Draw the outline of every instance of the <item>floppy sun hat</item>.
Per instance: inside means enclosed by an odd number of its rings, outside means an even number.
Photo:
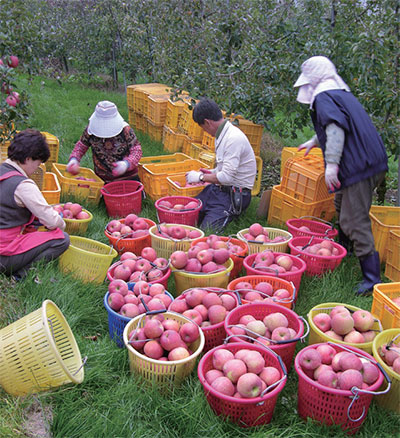
[[[88,131],[89,135],[94,135],[101,138],[110,138],[119,134],[127,124],[119,113],[115,104],[108,101],[102,101],[97,104],[94,112],[89,119]]]

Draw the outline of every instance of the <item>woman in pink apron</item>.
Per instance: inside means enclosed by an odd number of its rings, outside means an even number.
[[[0,273],[12,275],[17,279],[25,276],[32,263],[42,259],[49,261],[58,257],[69,247],[69,236],[62,231],[65,227],[65,223],[59,214],[47,203],[35,182],[28,177],[36,171],[40,164],[49,158],[50,152],[45,137],[37,130],[26,130],[16,134],[8,149],[8,159],[0,165]],[[50,231],[43,232],[28,232],[35,217]]]

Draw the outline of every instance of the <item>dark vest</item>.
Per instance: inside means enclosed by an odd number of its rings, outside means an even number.
[[[23,180],[28,178],[21,174],[20,176],[13,176],[5,180],[0,182],[0,229],[7,229],[26,224],[30,219],[32,214],[27,208],[18,206],[14,199],[14,194],[17,187]],[[1,176],[11,171],[17,171],[14,167],[8,164],[4,163],[0,165],[0,176]]]

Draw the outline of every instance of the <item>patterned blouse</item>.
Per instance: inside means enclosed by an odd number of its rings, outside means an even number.
[[[137,175],[138,169],[138,163],[142,156],[142,151],[141,146],[133,130],[130,126],[126,126],[117,136],[110,138],[101,138],[93,135],[89,135],[86,127],[80,139],[76,144],[69,158],[76,158],[79,162],[90,147],[92,152],[94,167],[94,172],[106,183],[117,180],[129,179]],[[113,168],[112,164],[120,160],[125,160],[129,163],[129,167],[126,173],[119,177],[113,177],[112,172]]]

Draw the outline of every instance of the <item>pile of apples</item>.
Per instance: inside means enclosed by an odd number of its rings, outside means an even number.
[[[293,293],[292,295],[287,288],[278,288],[274,290],[273,286],[269,282],[265,281],[261,281],[254,286],[246,280],[238,282],[233,289],[238,291],[243,299],[250,302],[254,303],[265,302],[270,303],[274,303],[280,300],[286,300],[292,297]]]
[[[194,199],[185,204],[179,203],[173,204],[169,201],[165,199],[159,201],[158,206],[164,209],[169,210],[174,210],[178,211],[183,210],[191,210],[196,209],[199,207],[200,203],[199,201]]]
[[[139,217],[136,214],[132,213],[120,220],[113,219],[107,224],[106,229],[109,234],[115,238],[136,238],[148,235],[150,226],[143,218]]]
[[[255,340],[265,345],[273,345],[280,341],[286,341],[296,339],[297,335],[296,331],[293,328],[289,327],[289,322],[286,316],[280,312],[272,312],[264,317],[262,320],[256,319],[253,315],[249,314],[241,316],[238,323],[227,329],[234,335],[240,336],[245,335],[249,338],[241,338],[251,343]]]
[[[179,187],[193,187],[202,186],[204,187],[210,183],[207,182],[189,183],[185,182],[187,183],[184,185],[177,181],[172,181]]]
[[[216,391],[225,395],[237,398],[254,398],[262,396],[263,391],[281,379],[281,373],[278,368],[271,366],[265,366],[265,360],[259,351],[242,348],[234,354],[230,350],[223,348],[217,348],[212,355],[212,368],[205,373],[205,378],[209,385]]]
[[[200,328],[193,322],[187,322],[181,325],[176,320],[165,318],[161,313],[152,317],[146,316],[145,322],[143,327],[137,328],[130,332],[128,337],[130,345],[136,350],[142,354],[154,360],[167,361],[175,361],[184,359],[190,356],[193,352],[191,351],[192,345],[200,336]]]
[[[226,291],[224,293],[210,292],[203,288],[191,288],[171,303],[168,310],[170,310],[182,314],[191,319],[202,328],[214,325],[224,321],[228,312],[237,306],[237,301],[231,294]]]
[[[176,240],[180,240],[195,239],[201,237],[202,235],[201,231],[197,229],[191,229],[178,224],[170,226],[165,225],[161,224],[158,229],[155,230],[154,234],[161,237],[166,238],[170,238]]]
[[[126,252],[121,255],[119,264],[109,269],[113,269],[113,273],[112,275],[113,279],[118,279],[131,282],[136,282],[140,280],[151,282],[155,282],[165,275],[165,271],[168,267],[168,260],[158,256],[154,248],[150,247],[144,247],[141,252],[140,257],[131,252]]]
[[[326,335],[335,340],[339,340],[348,343],[363,343],[372,342],[376,335],[376,331],[372,329],[375,321],[373,316],[369,311],[360,309],[353,312],[352,314],[344,305],[337,305],[329,313],[319,313],[313,316],[312,320],[316,327]]]
[[[399,307],[400,307],[400,296],[396,297],[391,298],[392,301]]]
[[[133,290],[130,290],[126,282],[122,280],[117,279],[110,282],[108,289],[109,294],[108,299],[108,305],[116,312],[125,317],[132,318],[148,311],[166,310],[173,300],[165,293],[165,287],[161,284],[158,283],[150,284],[144,281],[139,281],[134,285]]]
[[[303,246],[296,246],[296,249],[306,252],[307,254],[314,255],[322,256],[326,257],[337,256],[339,253],[339,249],[334,246],[330,240],[326,239],[327,240],[323,240],[319,243],[317,243],[310,245],[303,249]]]
[[[393,342],[389,343],[385,343],[380,346],[378,350],[379,355],[380,355],[385,363],[396,373],[400,375],[400,338],[397,343]]]
[[[302,370],[308,377],[326,387],[344,390],[350,390],[354,386],[361,389],[365,389],[375,383],[379,376],[379,368],[366,358],[343,350],[339,352],[331,345],[325,343],[319,344],[314,348],[307,348],[300,352],[298,360]]]
[[[68,202],[64,204],[57,204],[53,206],[53,209],[58,212],[56,213],[62,214],[63,218],[66,219],[79,220],[88,219],[90,216],[87,212],[83,210],[81,205],[77,203]]]
[[[235,244],[232,240],[225,240],[220,236],[212,234],[207,237],[205,241],[197,242],[194,246],[198,246],[202,249],[209,249],[214,250],[223,249],[227,249],[230,255],[236,255],[242,252],[243,248],[239,245]]]
[[[170,257],[171,265],[176,269],[181,269],[188,272],[196,272],[211,273],[226,270],[225,263],[230,259],[230,253],[226,248],[212,249],[201,249],[205,247],[200,242],[194,246],[190,248],[187,252],[179,250],[173,252]]]
[[[270,273],[274,275],[274,272],[275,271],[279,274],[281,273],[298,271],[298,267],[294,266],[292,258],[288,255],[282,254],[278,254],[274,255],[272,251],[266,250],[256,254],[252,266],[255,269],[262,271],[267,274]],[[273,272],[270,269],[274,270]]]
[[[268,229],[263,227],[260,223],[254,223],[249,227],[248,232],[243,234],[243,238],[249,241],[253,241],[263,243],[279,243],[287,241],[289,239],[282,236],[277,236],[272,239],[269,238],[269,233]]]

